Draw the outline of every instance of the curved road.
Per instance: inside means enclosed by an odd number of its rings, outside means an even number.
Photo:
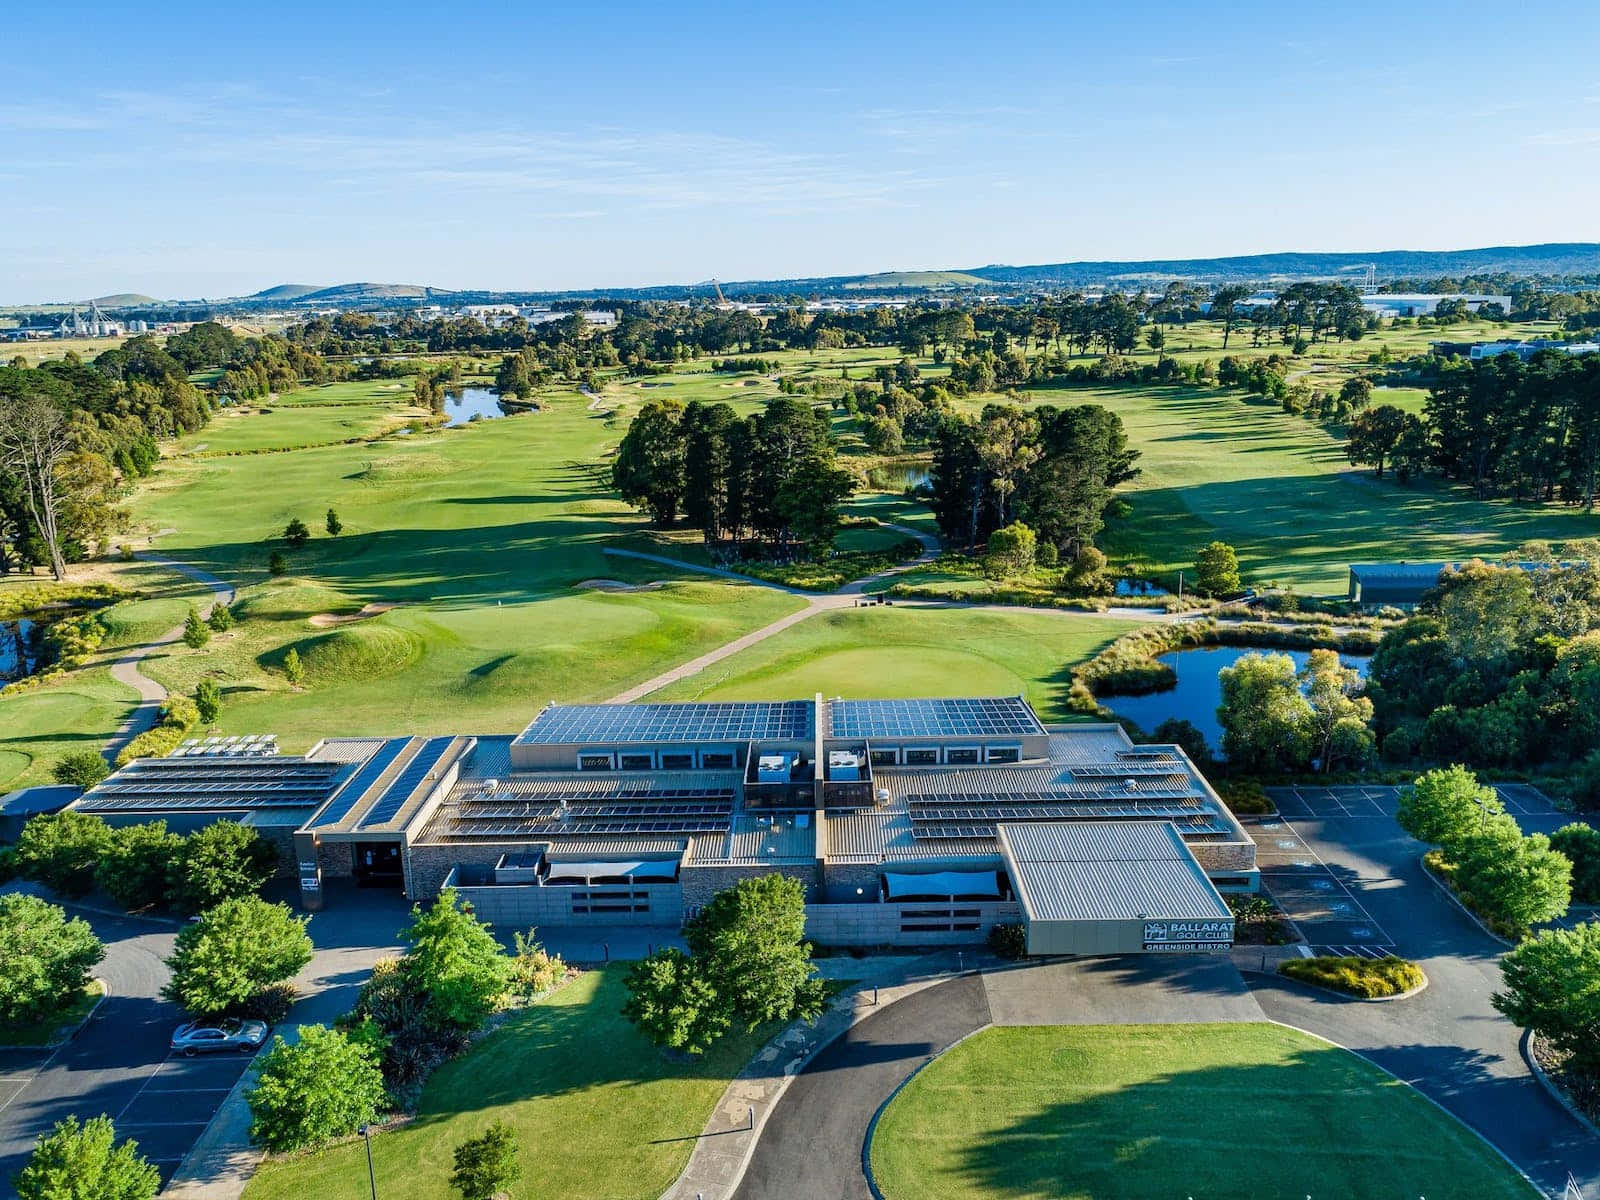
[[[181,624],[149,642],[134,648],[111,664],[110,673],[119,682],[135,690],[141,701],[119,727],[103,752],[110,761],[135,737],[153,727],[158,719],[160,705],[167,697],[167,688],[140,672],[140,665],[153,654],[181,640],[185,628]],[[214,596],[212,605],[204,609],[202,615],[209,615],[216,604],[231,605],[236,597],[233,585],[190,565],[153,552],[136,552],[135,558],[172,569],[210,588]]]

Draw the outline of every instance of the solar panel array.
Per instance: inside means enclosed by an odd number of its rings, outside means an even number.
[[[564,745],[569,744],[607,745],[659,743],[696,744],[757,740],[800,740],[812,737],[814,705],[809,701],[755,702],[626,704],[549,706],[515,739],[522,744]]]
[[[1133,778],[1174,777],[1187,779],[1188,775],[1175,760],[1145,759],[1129,759],[1114,763],[1102,764],[1076,765],[1067,768],[1074,778],[1085,779],[1110,779]]]
[[[1036,735],[1046,732],[1030,708],[1020,697],[996,698],[950,698],[886,700],[835,700],[830,705],[831,736],[844,738],[983,737]]]
[[[494,792],[462,798],[432,832],[445,837],[515,839],[562,835],[727,833],[731,827],[735,793],[732,787],[650,788],[634,785],[613,785],[610,795],[596,795],[593,788],[576,789],[575,804],[562,795],[547,793],[525,799]]]
[[[316,828],[335,826],[347,816],[361,797],[393,763],[409,743],[410,738],[395,738],[386,741],[338,791],[326,810],[318,817]]]
[[[914,822],[912,831],[913,839],[968,839],[991,838],[996,837],[996,825],[1000,819],[1023,820],[1041,819],[1028,813],[1022,817],[1002,818],[986,822],[934,821]],[[1107,814],[1086,814],[1084,819],[1116,819],[1120,816],[1142,819],[1165,819],[1173,821],[1182,834],[1194,836],[1230,833],[1229,829],[1220,819],[1208,814],[1194,814],[1178,817],[1150,813],[1132,814]]]
[[[412,793],[435,767],[455,740],[454,735],[430,738],[424,743],[401,773],[386,789],[378,800],[360,820],[358,828],[381,825],[393,820]]]
[[[118,771],[91,790],[78,805],[84,811],[192,810],[210,808],[282,808],[315,805],[325,799],[340,770],[340,765],[274,756],[235,757],[188,756],[139,760]]]

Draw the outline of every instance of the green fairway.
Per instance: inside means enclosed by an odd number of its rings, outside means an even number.
[[[1129,622],[1106,618],[1021,611],[936,609],[896,606],[832,611],[806,620],[691,677],[655,693],[650,699],[745,699],[842,695],[853,698],[1023,694],[1046,719],[1063,719],[1070,669],[1130,628]]]
[[[887,1200],[1168,1200],[1187,1196],[1269,1200],[1410,1200],[1417,1197],[1530,1198],[1538,1194],[1480,1138],[1405,1084],[1350,1053],[1283,1026],[1250,1024],[990,1028],[961,1043],[916,1075],[886,1108],[871,1142],[871,1167]]]
[[[148,674],[187,694],[207,675],[218,678],[225,695],[221,732],[277,732],[288,748],[301,748],[325,735],[460,730],[489,733],[517,730],[548,700],[599,700],[794,610],[801,601],[770,589],[726,582],[601,553],[616,538],[644,531],[645,523],[596,480],[625,425],[587,409],[583,396],[548,396],[545,411],[372,444],[330,446],[277,454],[167,460],[132,505],[145,528],[175,530],[157,540],[157,548],[242,585],[238,627],[197,650],[175,645],[149,664]],[[279,668],[288,647],[296,647],[308,666],[305,690],[290,689]],[[308,547],[288,551],[278,534],[297,515],[314,531]],[[364,621],[330,626],[328,616],[352,616],[366,603],[400,606]],[[292,574],[274,581],[264,570],[274,549],[288,555]],[[345,528],[338,538],[325,535],[322,517],[336,506]],[[649,590],[607,592],[581,584],[606,579]],[[340,408],[306,408],[307,413],[340,413]]]
[[[386,430],[402,427],[408,418],[427,415],[422,410],[397,402],[366,404],[338,404],[273,407],[237,411],[226,408],[215,415],[206,427],[177,441],[172,452],[205,456],[269,450],[284,450],[374,436]]]
[[[372,1148],[378,1195],[413,1200],[446,1200],[457,1195],[447,1187],[454,1146],[496,1119],[509,1123],[519,1136],[526,1192],[517,1186],[511,1194],[613,1200],[653,1200],[678,1177],[722,1090],[771,1031],[730,1035],[698,1063],[671,1063],[619,1015],[624,993],[621,967],[584,974],[545,1001],[508,1019],[503,1028],[430,1078],[415,1121],[373,1137]],[[246,1190],[246,1200],[363,1200],[369,1195],[362,1143],[357,1139],[323,1152],[264,1163]]]
[[[1344,594],[1350,562],[1497,557],[1530,537],[1562,540],[1600,535],[1600,517],[1558,505],[1520,506],[1504,501],[1476,501],[1463,490],[1428,480],[1401,486],[1349,465],[1341,439],[1305,419],[1283,413],[1274,402],[1204,388],[1032,389],[1027,398],[1058,405],[1098,403],[1120,414],[1131,445],[1141,451],[1140,476],[1118,492],[1133,507],[1129,519],[1112,521],[1100,541],[1115,566],[1131,562],[1170,578],[1180,568],[1192,572],[1195,550],[1216,537],[1236,546],[1247,585],[1289,584],[1303,591]]]

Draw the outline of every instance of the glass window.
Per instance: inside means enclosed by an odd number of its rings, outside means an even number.
[[[701,754],[701,764],[704,769],[724,769],[733,768],[733,754],[725,752],[707,752]]]
[[[579,765],[581,770],[610,770],[614,767],[612,756],[608,753],[601,754],[597,753],[580,754]]]
[[[907,765],[936,765],[939,760],[938,750],[934,748],[909,748],[904,751],[904,760]]]
[[[1007,746],[1005,747],[989,747],[987,753],[987,761],[991,763],[1015,763],[1020,761],[1020,747]]]
[[[625,753],[620,756],[620,769],[626,771],[634,771],[651,770],[653,766],[652,756],[648,753],[642,754],[629,754]]]
[[[894,766],[897,762],[897,749],[874,749],[871,753],[871,762],[873,766]]]
[[[946,750],[946,763],[954,765],[972,765],[979,762],[979,750],[974,747],[953,747]]]
[[[661,753],[660,762],[662,770],[689,770],[693,768],[693,755],[686,753]]]

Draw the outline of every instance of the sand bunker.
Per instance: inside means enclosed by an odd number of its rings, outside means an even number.
[[[391,602],[366,603],[357,613],[343,615],[327,613],[315,614],[308,619],[309,624],[318,628],[327,628],[367,619],[399,607],[399,603]]]
[[[658,590],[666,585],[661,581],[653,581],[641,584],[628,584],[618,580],[601,578],[582,581],[574,586],[580,589],[598,590],[608,592],[637,592]]]

